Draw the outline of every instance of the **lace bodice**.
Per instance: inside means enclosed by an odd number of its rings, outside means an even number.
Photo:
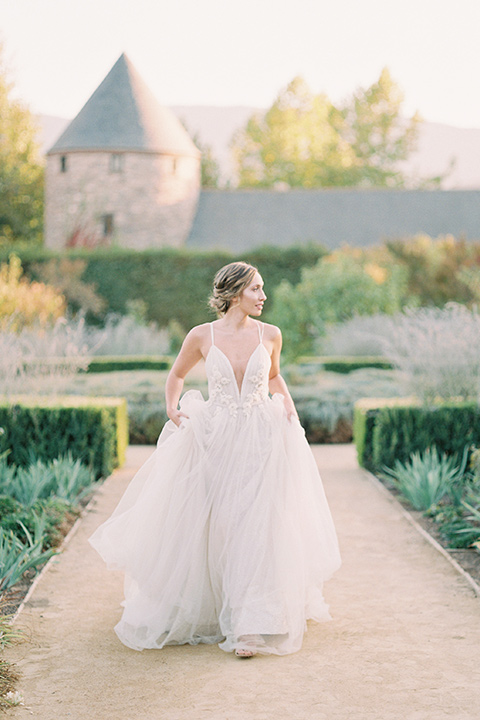
[[[250,356],[248,360],[240,390],[231,364],[228,358],[214,343],[213,328],[211,324],[212,342],[206,361],[206,369],[208,381],[209,402],[216,407],[217,413],[224,409],[228,409],[230,415],[235,416],[241,411],[248,416],[254,407],[266,402],[268,398],[268,380],[271,363],[270,356],[263,343],[261,330],[259,329],[259,343]]]

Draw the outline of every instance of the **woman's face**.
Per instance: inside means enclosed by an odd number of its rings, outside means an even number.
[[[267,297],[263,290],[263,286],[264,284],[262,278],[258,272],[256,272],[252,282],[243,290],[238,299],[237,305],[247,314],[257,316],[261,315],[263,309],[263,305]]]

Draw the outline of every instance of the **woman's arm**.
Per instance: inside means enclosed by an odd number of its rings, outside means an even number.
[[[284,403],[288,419],[298,416],[294,403],[284,379],[280,373],[280,356],[282,345],[282,336],[279,329],[275,327],[276,333],[273,339],[273,349],[271,357],[271,367],[269,379],[269,390],[272,395],[278,392],[284,396]]]
[[[203,334],[201,326],[192,329],[187,335],[183,343],[180,351],[167,377],[165,388],[166,411],[169,418],[179,427],[182,417],[188,417],[177,408],[184,383],[184,379],[187,374],[199,361],[202,357],[201,347],[202,347]]]

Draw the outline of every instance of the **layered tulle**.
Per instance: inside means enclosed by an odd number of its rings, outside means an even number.
[[[206,403],[199,391],[186,392],[180,406],[188,416],[178,428],[169,420],[162,432],[153,455],[137,473],[110,519],[95,532],[90,541],[111,568],[125,570],[125,596],[123,616],[115,629],[122,642],[133,649],[160,648],[166,644],[219,643],[226,652],[252,642],[259,653],[287,654],[300,649],[307,619],[329,620],[328,608],[323,599],[322,585],[340,565],[336,534],[316,465],[298,420],[288,421],[281,396],[267,397],[269,357],[262,344],[252,355],[240,392],[226,357],[214,345],[207,359],[210,398]]]

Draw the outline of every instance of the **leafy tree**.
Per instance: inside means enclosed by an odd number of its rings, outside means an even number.
[[[211,146],[203,142],[198,132],[194,133],[191,132],[184,118],[179,118],[182,124],[191,137],[192,141],[201,153],[201,187],[206,188],[218,188],[220,180],[220,167],[218,162],[213,153]]]
[[[392,187],[403,187],[408,181],[396,166],[406,158],[415,145],[419,120],[417,115],[407,121],[403,118],[401,112],[403,97],[399,88],[392,79],[388,70],[384,68],[378,81],[368,88],[359,90],[343,106],[335,107],[325,94],[314,95],[301,77],[296,77],[280,93],[268,111],[255,114],[248,121],[246,127],[235,134],[232,141],[232,149],[237,166],[239,185],[245,187],[271,187],[285,183],[290,187],[312,188],[337,186]]]
[[[399,162],[407,159],[411,151],[415,149],[418,125],[421,120],[417,112],[409,121],[403,118],[401,110],[404,97],[399,87],[392,78],[388,69],[384,67],[377,82],[365,89],[361,88],[355,92],[342,111],[345,122],[344,127],[349,144],[355,156],[355,161],[349,169],[350,180],[348,184],[369,187],[404,187],[406,179],[398,168]]]
[[[47,262],[41,263],[34,263],[31,268],[34,278],[50,286],[63,295],[69,306],[69,310],[87,312],[94,316],[99,315],[105,309],[106,301],[96,293],[96,289],[94,283],[86,283],[81,279],[87,265],[86,261],[79,258],[73,259],[65,257],[59,258],[53,258]],[[133,302],[142,303],[138,300]]]
[[[291,187],[315,187],[341,184],[344,166],[353,160],[353,155],[337,129],[344,123],[342,117],[325,95],[314,95],[301,77],[296,77],[281,91],[270,109],[264,114],[255,114],[248,121],[245,129],[236,133],[231,144],[238,169],[240,186],[256,186],[271,187],[278,183],[286,183]]]
[[[374,260],[368,253],[346,248],[319,260],[313,268],[304,268],[301,282],[294,286],[284,280],[274,291],[274,321],[281,326],[285,341],[284,352],[287,361],[314,351],[317,340],[325,335],[328,326],[345,321],[357,315],[372,315],[378,313],[393,313],[400,310],[405,300],[405,274],[399,266],[388,267]]]
[[[206,188],[218,188],[220,180],[220,169],[219,164],[213,153],[211,146],[202,142],[196,133],[192,140],[201,152],[201,187]]]
[[[7,330],[18,332],[27,327],[45,327],[54,323],[54,321],[64,315],[66,307],[64,296],[52,287],[40,282],[31,282],[24,276],[20,259],[12,252],[8,262],[0,264],[0,330]]]
[[[40,159],[36,136],[37,130],[32,114],[22,103],[12,97],[13,85],[9,80],[1,45],[0,48],[0,243],[8,243],[16,241],[41,242],[43,215],[43,191],[44,169]]]
[[[385,244],[390,257],[390,264],[395,264],[403,268],[406,274],[408,294],[416,299],[417,303],[423,306],[442,306],[451,301],[468,304],[478,303],[480,299],[480,243],[468,243],[463,239],[457,239],[452,236],[446,236],[433,239],[427,235],[421,234],[407,239],[390,241]]]

